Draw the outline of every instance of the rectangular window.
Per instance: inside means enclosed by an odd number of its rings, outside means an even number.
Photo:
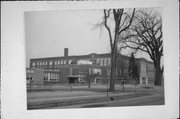
[[[56,80],[58,80],[58,74],[56,74]]]
[[[108,58],[108,66],[112,65],[111,64],[111,60],[112,59]]]
[[[100,66],[103,66],[103,59],[100,59]]]
[[[54,74],[54,80],[56,80],[56,74]]]
[[[71,64],[72,62],[72,60],[70,60],[69,59],[68,64]]]
[[[33,61],[32,66],[35,66],[35,62],[34,63]]]
[[[104,66],[107,66],[107,59],[104,59]]]
[[[97,74],[101,75],[101,69],[93,68],[92,71],[93,74]]]
[[[92,70],[93,69],[89,68],[89,74],[91,74]]]
[[[51,61],[49,61],[49,65],[52,65],[54,63]]]
[[[34,70],[30,70],[30,73],[34,73]]]
[[[107,70],[107,75],[110,76],[111,70]]]
[[[96,59],[96,64],[99,64],[100,60],[98,59]]]

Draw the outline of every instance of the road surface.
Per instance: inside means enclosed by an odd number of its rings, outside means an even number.
[[[107,101],[101,102],[91,103],[85,104],[75,105],[59,107],[53,107],[53,109],[74,108],[89,108],[104,107],[110,107],[125,106],[141,106],[156,105],[164,105],[164,98],[163,94],[152,94],[154,95],[142,96],[144,97],[139,97],[124,99],[117,100]]]
[[[50,91],[40,92],[42,91],[28,93],[27,98],[28,96],[28,109],[54,109],[75,108],[81,108],[102,107],[107,107],[128,106],[134,106],[155,105],[163,105],[164,103],[164,92],[163,87],[138,87],[136,92],[132,91],[133,88],[131,87],[128,89],[126,86],[126,92],[118,92],[110,94],[107,97],[106,93],[96,89],[95,91],[85,90],[80,89],[71,91],[66,90]]]

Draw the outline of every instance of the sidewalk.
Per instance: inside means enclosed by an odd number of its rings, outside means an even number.
[[[97,102],[102,102],[114,100],[129,99],[133,98],[146,96],[163,93],[163,87],[149,86],[137,86],[135,91],[134,88],[134,87],[130,85],[126,85],[125,90],[125,92],[122,92],[122,87],[117,87],[116,85],[116,92],[108,92],[108,96],[104,86],[95,86],[90,89],[86,87],[82,86],[78,87],[74,87],[74,88],[72,91],[68,89],[64,90],[61,90],[64,88],[62,88],[59,90],[45,91],[41,91],[29,92],[27,96],[27,103],[28,109],[39,109],[57,107],[61,107],[75,105],[81,104],[85,104]]]
[[[42,99],[28,100],[28,109],[40,109],[52,107],[61,106],[63,106],[61,107],[71,105],[84,104],[98,102],[109,101],[125,99],[139,97],[151,95],[150,93],[138,93],[132,92],[134,93],[130,92],[132,93],[119,93],[114,94],[112,93],[108,95],[109,96],[102,94],[103,95],[98,95],[82,96],[77,97],[61,98],[56,98],[46,99]]]

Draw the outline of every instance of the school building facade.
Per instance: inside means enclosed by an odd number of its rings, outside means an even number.
[[[68,54],[68,50],[66,47],[64,50],[64,56],[60,57],[56,57],[40,58],[30,59],[30,68],[27,68],[27,76],[29,76],[30,75],[29,70],[33,70],[31,71],[31,75],[35,78],[31,79],[27,77],[27,80],[43,80],[41,81],[33,81],[37,83],[39,82],[44,83],[44,84],[49,82],[54,83],[64,84],[69,83],[86,83],[90,82],[96,84],[100,83],[101,84],[108,83],[106,82],[110,79],[111,63],[111,54],[107,53],[108,54],[98,54],[94,53],[87,55],[69,56]],[[147,61],[146,59],[142,58],[136,58],[136,63],[138,67],[139,73],[139,84],[147,85],[149,84],[153,84],[154,82],[154,66],[153,62]],[[121,83],[122,79],[128,83],[130,82],[130,79],[128,73],[128,69],[129,57],[127,56],[122,55],[118,54],[117,65],[116,75],[115,79],[117,84]],[[42,79],[38,77],[38,74],[41,75]]]

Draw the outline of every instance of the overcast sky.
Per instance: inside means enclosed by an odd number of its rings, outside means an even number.
[[[29,65],[29,59],[31,58],[52,57],[59,56],[63,56],[64,54],[64,48],[69,48],[69,55],[84,55],[92,53],[109,53],[110,51],[109,41],[109,37],[107,32],[105,28],[101,32],[100,28],[98,28],[94,29],[95,24],[99,23],[102,19],[103,14],[103,10],[65,10],[67,11],[62,10],[60,11],[56,11],[26,12],[25,15],[25,28],[26,52],[26,56],[27,68]],[[144,53],[143,55],[138,55],[138,57],[144,57]],[[150,58],[146,56],[145,56],[148,60]]]

